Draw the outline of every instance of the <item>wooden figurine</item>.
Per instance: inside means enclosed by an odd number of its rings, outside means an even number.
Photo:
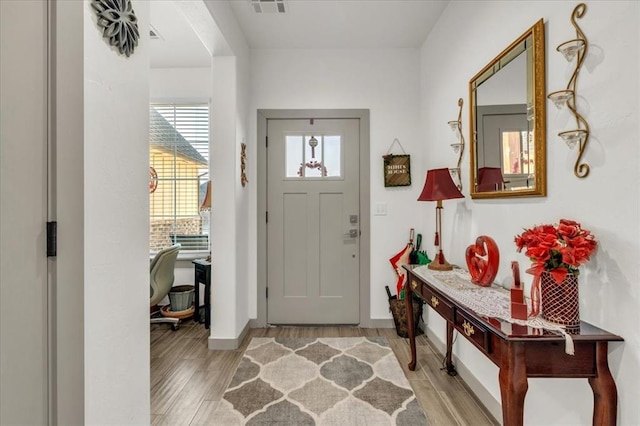
[[[524,290],[519,278],[519,265],[517,261],[512,261],[511,265],[514,281],[513,286],[510,291],[510,297],[511,317],[515,319],[526,320],[528,316],[527,313],[527,305],[524,299]]]
[[[485,287],[491,286],[497,274],[499,265],[499,250],[496,243],[492,238],[485,235],[480,235],[476,240],[475,244],[468,247],[465,253],[466,261],[471,278],[471,281],[475,284]]]

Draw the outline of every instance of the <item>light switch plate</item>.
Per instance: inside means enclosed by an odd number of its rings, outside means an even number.
[[[387,204],[385,203],[376,203],[374,209],[374,215],[377,216],[386,216],[387,214]]]

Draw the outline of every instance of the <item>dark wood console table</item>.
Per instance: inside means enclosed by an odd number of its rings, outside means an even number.
[[[528,386],[527,377],[587,378],[594,395],[593,425],[615,425],[617,420],[617,388],[608,366],[608,341],[624,341],[621,337],[605,331],[583,321],[577,331],[571,333],[575,349],[575,355],[565,354],[565,338],[559,333],[514,324],[498,319],[481,316],[443,292],[421,275],[414,272],[418,265],[405,265],[408,274],[405,286],[407,321],[411,352],[410,371],[416,368],[416,350],[413,311],[410,304],[415,293],[447,321],[446,337],[447,353],[445,367],[451,373],[455,371],[451,356],[454,329],[466,338],[499,368],[499,381],[502,404],[503,422],[505,426],[523,425],[524,401]]]
[[[202,323],[204,320],[204,325],[207,330],[210,326],[210,298],[211,276],[211,263],[205,260],[195,260],[191,262],[195,265],[195,280],[194,278],[195,291],[194,295],[195,299],[194,321]],[[204,285],[204,306],[199,306],[200,300],[199,296],[201,283]],[[204,318],[201,318],[200,311],[200,307],[204,307]]]

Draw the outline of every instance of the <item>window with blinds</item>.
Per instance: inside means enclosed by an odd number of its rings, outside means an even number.
[[[182,245],[181,251],[209,251],[209,213],[201,211],[201,206],[205,197],[208,179],[209,147],[209,106],[205,104],[150,104],[150,111],[150,251],[154,253],[177,242]]]

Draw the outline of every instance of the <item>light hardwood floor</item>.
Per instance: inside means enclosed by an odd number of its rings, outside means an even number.
[[[356,327],[275,327],[250,330],[241,348],[227,351],[212,351],[207,348],[208,331],[203,326],[188,320],[174,333],[167,324],[151,324],[151,425],[216,425],[214,411],[234,373],[243,352],[251,337],[332,337],[383,336],[387,338],[432,425],[499,425],[470,392],[460,377],[450,377],[442,369],[442,357],[424,335],[417,338],[418,366],[415,371],[409,371],[407,367],[410,356],[409,340],[398,337],[394,329],[364,329]]]

